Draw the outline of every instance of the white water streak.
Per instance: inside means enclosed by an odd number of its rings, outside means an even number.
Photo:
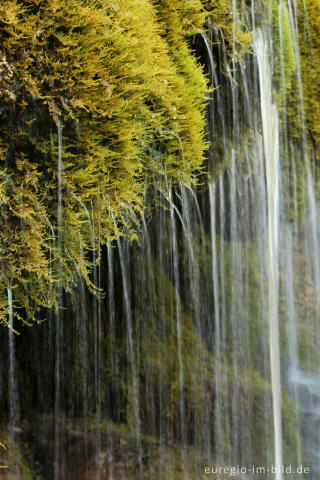
[[[278,308],[278,252],[279,218],[279,131],[277,110],[272,101],[272,85],[269,46],[262,32],[258,29],[254,43],[254,49],[257,56],[259,71],[261,107],[266,174],[268,209],[268,260],[269,282],[269,314],[271,374],[273,405],[275,456],[275,465],[279,467],[282,465],[281,386],[279,329]],[[275,479],[282,480],[282,475],[278,467]]]
[[[16,366],[15,343],[15,336],[13,324],[13,306],[12,291],[9,287],[7,291],[8,305],[8,319],[9,327],[8,331],[9,339],[9,377],[8,381],[9,395],[9,404],[10,426],[10,432],[11,436],[14,436],[14,431],[18,424],[19,411],[18,398],[17,377]]]

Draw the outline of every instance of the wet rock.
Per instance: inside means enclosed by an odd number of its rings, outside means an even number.
[[[7,431],[0,431],[0,480],[43,480],[36,476],[33,476],[29,467],[28,461],[24,455],[20,442],[15,438],[11,438]]]

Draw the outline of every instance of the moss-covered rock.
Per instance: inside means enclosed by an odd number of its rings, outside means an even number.
[[[21,448],[21,444],[17,438],[13,439],[5,430],[0,430],[0,436],[1,440],[0,445],[0,476],[2,480],[41,480],[40,477],[34,476],[28,461]]]

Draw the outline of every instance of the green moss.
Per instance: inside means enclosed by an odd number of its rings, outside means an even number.
[[[77,283],[79,274],[85,279],[90,289],[95,290],[89,278],[94,252],[98,263],[100,256],[100,245],[130,230],[130,209],[138,214],[142,213],[145,187],[166,177],[173,182],[195,183],[202,166],[206,149],[204,116],[207,80],[191,46],[190,38],[210,24],[223,28],[230,40],[232,27],[228,3],[223,0],[216,2],[187,1],[161,2],[145,0],[121,0],[115,3],[75,0],[68,2],[60,0],[5,0],[0,7],[0,73],[1,83],[0,106],[1,110],[0,131],[0,193],[2,224],[0,239],[1,254],[0,317],[2,322],[7,323],[8,304],[5,290],[12,287],[15,317],[34,317],[41,307],[57,306],[56,294],[58,279],[67,291]],[[58,232],[58,155],[62,156],[62,231]],[[239,38],[239,48],[249,40],[244,32]],[[62,129],[62,148],[59,152],[58,124]],[[61,244],[58,249],[58,237],[61,233]]]
[[[298,349],[299,359],[301,368],[306,369],[314,369],[315,372],[318,367],[318,353],[315,339],[312,338],[308,329],[307,326],[300,322],[297,333]]]
[[[272,14],[273,36],[274,47],[276,55],[275,76],[280,88],[280,101],[282,96],[287,93],[291,86],[297,66],[294,48],[294,42],[292,38],[290,29],[287,9],[283,6],[279,7],[277,0],[273,0],[272,5]]]
[[[320,4],[319,0],[307,0],[304,2],[301,0],[299,3],[299,9],[301,13],[299,16],[299,27],[300,43],[301,63],[302,83],[305,105],[305,110],[308,132],[316,143],[318,148],[319,143],[320,127],[320,101],[319,97],[320,83],[320,69],[319,65],[320,47],[320,26],[318,21],[320,14]]]
[[[18,479],[25,480],[33,480],[34,476],[32,473],[29,463],[24,454],[23,450],[23,446],[17,439],[13,442],[8,433],[2,430],[1,435],[2,440],[6,439],[5,443],[7,448],[1,448],[1,460],[0,465],[4,465],[8,468],[0,468],[0,475],[2,480]]]

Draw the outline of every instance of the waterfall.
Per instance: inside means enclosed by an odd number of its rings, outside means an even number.
[[[137,373],[135,348],[133,338],[132,315],[130,297],[130,290],[128,266],[127,246],[121,242],[119,234],[117,237],[117,242],[121,268],[123,285],[123,289],[125,314],[127,325],[127,334],[129,354],[129,359],[131,364],[132,382],[132,386],[134,425],[136,435],[136,439],[138,451],[139,467],[140,471],[139,478],[142,474],[143,465],[142,462],[141,437],[140,430],[140,409],[138,377]]]
[[[179,373],[180,416],[181,434],[181,440],[183,448],[182,454],[183,466],[185,462],[185,411],[184,388],[184,369],[182,355],[181,326],[181,308],[180,281],[178,261],[178,254],[177,239],[175,218],[175,214],[172,199],[171,198],[170,213],[172,235],[172,248],[173,262],[174,280],[176,296],[176,320],[177,342]]]
[[[101,405],[100,401],[101,395],[101,387],[100,383],[101,379],[100,374],[101,350],[101,302],[99,297],[101,289],[101,271],[97,266],[96,250],[95,237],[96,239],[95,232],[93,210],[93,205],[92,207],[91,236],[93,263],[93,282],[96,289],[97,287],[97,294],[94,300],[94,322],[93,326],[94,332],[94,370],[95,414],[97,427],[96,430],[96,463],[97,467],[95,477],[96,480],[100,480],[101,476],[100,475],[99,463],[100,443],[101,442],[99,425],[101,420]],[[100,246],[100,222],[99,224],[98,246]],[[99,213],[99,222],[100,220],[100,211]],[[90,223],[90,214],[88,219]]]
[[[58,264],[57,271],[59,279],[57,285],[58,306],[56,313],[55,336],[55,398],[54,403],[55,425],[55,443],[54,466],[54,480],[60,480],[63,475],[63,467],[61,447],[61,433],[60,429],[61,413],[61,394],[62,372],[62,354],[61,350],[63,338],[62,311],[63,305],[62,294],[63,296],[61,276],[62,269]],[[57,247],[59,255],[59,263],[62,259],[63,239],[63,187],[62,183],[63,165],[62,151],[63,131],[63,126],[61,121],[58,117],[57,121],[58,143],[58,170],[57,181],[58,181],[57,192]]]
[[[278,116],[276,107],[272,102],[271,70],[270,66],[268,44],[259,30],[254,43],[254,47],[258,62],[259,68],[262,122],[263,130],[266,175],[268,208],[268,250],[269,290],[269,313],[270,335],[270,352],[273,404],[275,448],[275,463],[277,467],[276,480],[281,480],[282,476],[280,472],[282,463],[282,447],[281,384],[279,332],[278,305],[278,246],[279,224],[279,176],[278,172],[279,164]]]
[[[89,142],[99,146],[110,141],[110,163],[101,170],[113,186],[130,169],[125,191],[101,192],[99,183],[97,204],[91,197],[98,162],[82,145],[86,131],[79,130],[86,107],[76,120],[55,120],[56,189],[50,198],[56,224],[51,229],[52,245],[48,262],[51,274],[50,293],[57,296],[56,311],[52,308],[45,323],[45,306],[40,303],[34,327],[22,326],[19,338],[13,332],[25,310],[16,308],[22,293],[12,285],[5,292],[9,333],[1,340],[1,350],[8,353],[0,372],[8,386],[0,396],[0,405],[12,436],[39,480],[143,479],[162,480],[204,478],[206,465],[216,472],[219,468],[234,467],[239,479],[253,480],[258,476],[247,468],[257,467],[269,479],[271,467],[276,468],[275,480],[303,479],[317,480],[320,470],[320,335],[319,331],[320,291],[319,171],[315,144],[309,137],[301,66],[305,47],[300,27],[304,13],[296,1],[247,3],[231,2],[232,29],[208,22],[206,31],[199,29],[193,47],[212,89],[207,95],[206,130],[208,148],[204,171],[192,179],[193,185],[184,185],[182,175],[170,176],[175,161],[188,168],[188,142],[177,126],[184,114],[171,113],[154,137],[127,130],[129,138],[119,139],[116,131],[107,132],[110,118],[106,116],[106,130],[97,128]],[[77,258],[72,258],[72,234],[65,229],[71,215],[66,202],[73,176],[89,190],[76,200],[73,221],[87,226],[75,239]],[[136,144],[147,143],[145,161],[146,177],[132,166],[138,158],[130,160],[120,150],[132,135]],[[252,50],[240,56],[239,32],[252,32]],[[136,180],[142,184],[143,197],[129,204],[125,198]],[[156,91],[142,104],[155,124],[159,113],[153,103]],[[84,179],[75,166],[81,155],[87,160],[90,179]],[[110,95],[119,99],[119,108],[135,108],[110,85]],[[285,466],[296,470],[300,466],[310,467],[310,475],[286,473]],[[170,142],[170,155],[162,151],[163,140]],[[143,85],[138,78],[135,88],[138,98]],[[234,478],[235,472],[228,471],[224,479]],[[292,58],[288,73],[288,50]],[[80,276],[87,268],[88,276]]]
[[[13,323],[13,306],[12,289],[8,288],[7,292],[8,302],[8,324],[9,328],[8,333],[9,338],[8,342],[9,346],[9,383],[8,387],[9,407],[9,416],[10,434],[13,440],[15,434],[15,430],[19,424],[19,401],[18,394],[17,371],[16,363],[15,340],[15,335]]]
[[[217,237],[216,222],[216,188],[214,183],[210,183],[209,186],[210,212],[211,233],[212,247],[212,264],[213,286],[214,310],[214,345],[215,357],[217,361],[217,367],[220,363],[221,359],[221,350],[220,315],[219,282],[217,258],[217,248],[216,241]],[[221,420],[221,409],[219,392],[219,388],[221,380],[221,369],[216,367],[215,383],[216,395],[215,433],[215,442],[218,453],[221,450],[220,438],[222,429]]]

